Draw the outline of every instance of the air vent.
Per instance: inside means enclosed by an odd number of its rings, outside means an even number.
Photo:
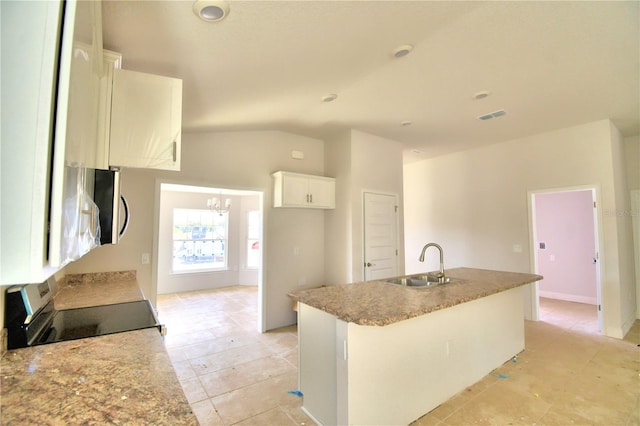
[[[502,110],[498,110],[478,117],[478,119],[485,121],[493,118],[500,117],[506,115],[506,111]]]

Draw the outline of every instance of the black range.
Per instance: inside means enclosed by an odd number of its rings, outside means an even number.
[[[167,331],[159,322],[151,303],[147,300],[62,310],[55,310],[49,281],[38,284],[28,284],[9,287],[6,291],[5,306],[5,326],[8,331],[8,349],[12,349],[50,343],[148,328],[157,328],[163,336]]]

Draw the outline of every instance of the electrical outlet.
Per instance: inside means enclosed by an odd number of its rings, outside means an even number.
[[[149,264],[150,262],[150,254],[148,253],[142,253],[141,259],[141,263],[144,264]]]

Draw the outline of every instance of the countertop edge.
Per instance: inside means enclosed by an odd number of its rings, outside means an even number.
[[[445,271],[447,276],[460,280],[460,282],[440,285],[433,288],[423,289],[405,288],[378,280],[292,291],[288,295],[299,302],[324,311],[344,321],[364,326],[384,326],[423,315],[536,282],[544,278],[539,275],[515,272],[468,268],[454,268]],[[379,298],[386,297],[385,304],[371,297],[372,291]],[[379,314],[363,306],[367,304],[384,312]],[[509,280],[506,282],[495,282],[501,280]]]

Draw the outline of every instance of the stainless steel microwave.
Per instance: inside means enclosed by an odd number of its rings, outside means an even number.
[[[117,244],[123,236],[127,229],[130,218],[130,212],[129,207],[125,198],[121,193],[120,170],[95,170],[94,191],[94,201],[99,210],[100,236],[100,241],[101,245],[108,244]]]

